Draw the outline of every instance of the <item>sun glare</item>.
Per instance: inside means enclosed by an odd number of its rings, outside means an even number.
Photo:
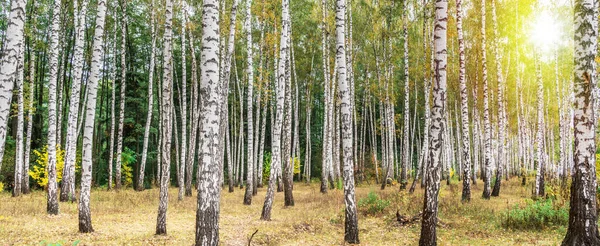
[[[557,44],[559,40],[559,34],[560,30],[554,19],[548,11],[543,11],[536,19],[532,24],[532,31],[531,35],[532,41],[537,47],[544,51],[548,51],[554,49]]]

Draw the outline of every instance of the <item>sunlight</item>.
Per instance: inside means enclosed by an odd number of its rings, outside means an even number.
[[[553,50],[557,44],[559,40],[560,31],[558,26],[548,11],[543,11],[532,24],[531,35],[532,42],[543,52],[547,52]]]

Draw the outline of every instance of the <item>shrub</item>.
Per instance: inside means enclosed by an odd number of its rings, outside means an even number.
[[[4,191],[4,185],[1,181],[0,184],[0,192]]]
[[[359,210],[366,215],[374,216],[383,213],[386,208],[390,205],[390,201],[388,200],[380,199],[378,195],[374,192],[370,192],[366,197],[359,200],[358,205]]]
[[[125,146],[124,150],[121,155],[122,165],[122,171],[121,169],[122,175],[123,185],[127,187],[133,184],[133,165],[136,161],[136,153],[132,150],[126,147]]]
[[[266,153],[264,154],[263,173],[263,182],[268,182],[271,169],[271,153]]]
[[[298,157],[296,157],[292,159],[294,166],[293,174],[299,174],[301,172],[300,167],[301,169],[301,165],[300,158]]]
[[[47,170],[48,160],[48,155],[47,146],[44,146],[41,151],[33,150],[33,152],[36,157],[35,163],[32,167],[28,172],[31,177],[40,187],[45,188],[48,183],[48,174]],[[64,157],[65,151],[61,149],[61,147],[57,145],[56,152],[56,175],[57,173],[56,181],[57,183],[62,180],[62,176],[64,164]],[[76,174],[80,169],[80,164],[76,162]]]
[[[527,204],[523,207],[516,205],[511,209],[510,209],[503,214],[502,225],[508,228],[523,230],[540,230],[547,227],[558,226],[563,226],[568,224],[569,216],[569,212],[567,206],[559,206],[555,205],[552,199],[547,199],[543,200],[527,200]]]

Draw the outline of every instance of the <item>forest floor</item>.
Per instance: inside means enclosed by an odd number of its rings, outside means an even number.
[[[92,190],[92,219],[95,232],[88,234],[78,234],[78,222],[77,203],[60,203],[60,215],[50,216],[45,213],[46,204],[44,192],[38,191],[13,199],[8,191],[0,193],[0,245],[72,245],[76,244],[119,245],[190,245],[194,242],[196,209],[197,201],[195,197],[187,197],[182,201],[177,201],[177,188],[171,188],[167,220],[168,236],[154,236],[158,203],[158,188],[137,192],[130,189],[119,191]],[[295,207],[283,207],[283,193],[276,193],[271,222],[261,221],[260,216],[267,187],[260,189],[251,206],[242,205],[244,191],[237,188],[234,193],[222,192],[220,226],[221,245],[247,245],[249,236],[258,230],[252,241],[252,245],[343,245],[344,232],[343,215],[343,190],[331,190],[326,194],[319,193],[319,183],[310,184],[296,183],[294,187]],[[444,182],[440,194],[439,217],[442,223],[438,227],[438,244],[443,245],[558,245],[566,233],[566,225],[532,231],[505,229],[501,224],[503,212],[517,204],[524,204],[530,193],[529,189],[520,185],[519,181],[515,179],[503,184],[500,197],[485,200],[481,198],[482,182],[478,181],[472,190],[472,201],[467,204],[460,203],[461,185],[456,181],[448,187]],[[420,221],[401,227],[396,221],[396,213],[412,216],[418,214],[422,208],[423,190],[419,188],[411,195],[406,191],[398,192],[398,186],[393,186],[381,191],[377,185],[364,183],[357,186],[357,201],[374,192],[384,199],[390,201],[390,205],[381,213],[375,216],[359,215],[360,240],[362,245],[417,245],[420,231]]]

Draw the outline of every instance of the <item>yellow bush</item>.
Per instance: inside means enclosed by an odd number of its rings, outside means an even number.
[[[293,159],[294,166],[294,170],[293,173],[295,174],[299,174],[300,172],[300,158],[297,157]]]
[[[0,191],[1,193],[4,189],[4,185],[1,181],[0,183]]]
[[[44,146],[41,152],[37,150],[32,151],[37,158],[32,168],[28,173],[31,177],[37,184],[43,188],[47,187],[48,181],[48,174],[47,170],[48,158],[47,146]],[[60,148],[60,146],[57,146],[56,166],[57,180],[55,181],[59,182],[62,180],[62,176],[64,165],[64,157],[65,151]],[[80,164],[76,162],[75,168],[77,174],[80,170]]]

